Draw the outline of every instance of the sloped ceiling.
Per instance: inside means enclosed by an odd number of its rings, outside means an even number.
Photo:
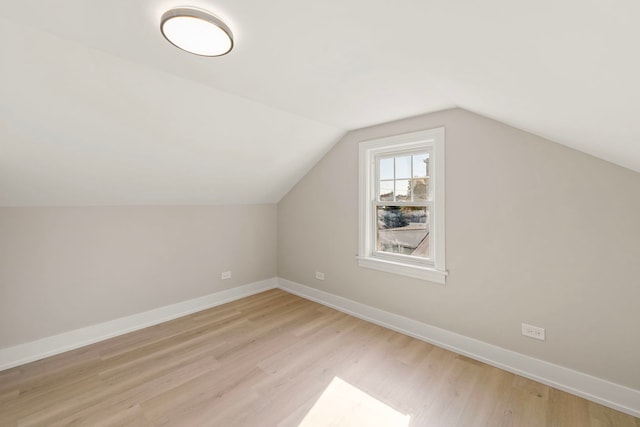
[[[225,20],[234,31],[236,46],[229,56],[205,59],[187,54],[166,43],[158,31],[161,12],[185,2],[161,1],[89,0],[0,2],[0,205],[208,204],[277,202],[347,130],[456,106],[487,116],[640,172],[640,120],[636,118],[640,96],[640,58],[638,54],[640,3],[630,0],[610,2],[573,1],[430,1],[330,0],[322,1],[196,0],[189,4],[212,11]]]

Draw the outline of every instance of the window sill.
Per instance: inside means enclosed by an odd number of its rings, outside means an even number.
[[[414,265],[397,262],[370,257],[357,256],[359,266],[377,270],[406,276],[419,279],[425,280],[444,285],[447,274],[447,271],[439,270],[432,267]]]

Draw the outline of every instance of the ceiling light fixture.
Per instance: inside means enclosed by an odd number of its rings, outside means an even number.
[[[162,15],[160,26],[162,34],[170,43],[183,50],[198,55],[212,57],[226,55],[233,47],[233,38],[232,33],[228,26],[218,18],[206,11],[200,9],[188,7],[181,7],[168,10]]]

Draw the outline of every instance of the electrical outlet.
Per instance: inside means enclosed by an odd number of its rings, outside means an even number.
[[[221,279],[223,280],[230,279],[231,277],[231,271],[221,272]]]
[[[325,280],[325,274],[322,272],[316,272],[315,274],[315,278],[319,280]]]
[[[545,329],[540,327],[535,326],[523,323],[522,324],[522,335],[543,341],[545,341]]]

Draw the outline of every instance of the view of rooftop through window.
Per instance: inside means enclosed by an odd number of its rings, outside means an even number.
[[[425,258],[430,258],[429,241],[429,208],[431,197],[429,182],[429,152],[425,151],[390,157],[381,157],[377,159],[377,168],[378,198],[376,204],[377,224],[377,250],[379,251]]]

